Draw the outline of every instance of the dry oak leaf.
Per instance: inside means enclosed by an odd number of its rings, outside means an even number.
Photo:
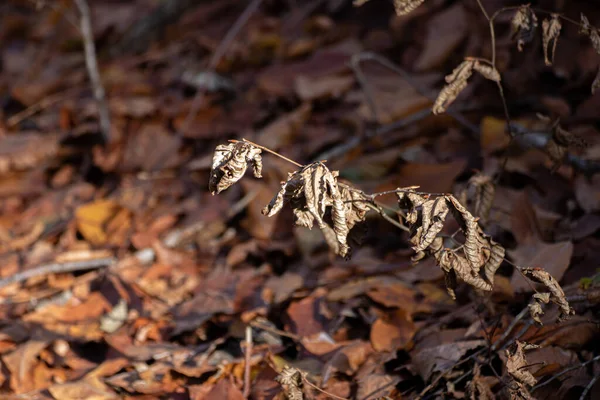
[[[580,33],[587,35],[592,43],[593,47],[598,54],[600,54],[600,31],[589,23],[589,21],[585,15],[581,14],[581,28]]]
[[[253,166],[254,177],[261,178],[262,166],[261,150],[250,144],[242,141],[237,141],[226,145],[220,145],[216,147],[213,159],[211,172],[209,182],[209,189],[213,195],[217,194],[233,185],[244,175],[249,163]]]
[[[539,317],[544,314],[542,304],[548,304],[550,300],[550,293],[535,293],[532,297],[532,301],[528,304],[528,308],[530,313],[531,318],[535,321],[540,325],[543,325]]]
[[[526,385],[533,386],[537,383],[537,379],[533,376],[531,372],[526,369],[528,365],[523,351],[535,348],[539,348],[539,346],[518,341],[516,341],[516,346],[514,352],[505,349],[505,352],[507,357],[506,366],[507,371],[515,381]]]
[[[542,23],[543,45],[545,63],[548,67],[553,64],[558,39],[561,31],[562,25],[558,14],[552,14],[550,19],[545,19]],[[549,58],[549,46],[552,41],[552,46],[551,55]]]
[[[334,236],[335,242],[327,241],[334,251],[341,256],[346,256],[348,252],[347,238],[349,231],[346,219],[346,210],[337,181],[338,172],[329,170],[323,162],[316,162],[305,166],[299,170],[289,174],[287,181],[283,183],[281,189],[263,210],[263,214],[270,217],[278,213],[285,204],[290,204],[294,212],[296,225],[312,228],[315,221],[327,239]],[[333,225],[333,229],[324,221],[325,213],[330,206]]]
[[[301,372],[297,369],[289,366],[285,366],[279,375],[275,379],[283,388],[284,393],[288,400],[303,400],[304,397],[302,389],[303,385],[303,376]]]
[[[425,0],[394,0],[395,13],[399,16],[407,14],[411,12],[421,5]]]
[[[534,36],[538,24],[536,16],[529,4],[519,7],[513,18],[511,23],[513,36],[517,39],[518,50],[522,52],[524,44],[531,42]]]
[[[495,186],[491,177],[482,173],[478,173],[470,178],[465,189],[461,194],[461,203],[466,204],[470,201],[473,206],[472,208],[474,216],[480,218],[480,221],[486,221],[493,204],[495,196]]]
[[[570,306],[567,300],[564,292],[555,278],[551,276],[548,272],[540,268],[524,268],[520,270],[525,276],[534,281],[542,284],[550,291],[550,300],[551,300],[558,305],[560,312],[558,319],[559,322],[569,318],[570,315],[574,315],[575,311]]]
[[[432,108],[433,114],[437,115],[446,111],[448,107],[452,104],[461,92],[466,88],[468,83],[467,81],[472,74],[475,61],[473,60],[465,60],[454,69],[451,74],[447,75],[445,78],[446,84],[439,93]]]

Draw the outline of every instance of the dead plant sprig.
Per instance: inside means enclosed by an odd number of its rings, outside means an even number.
[[[455,299],[454,290],[459,279],[482,293],[492,291],[496,272],[505,259],[505,249],[486,234],[480,224],[480,217],[488,212],[493,198],[493,186],[488,178],[480,176],[471,183],[475,190],[475,216],[453,194],[417,192],[418,185],[370,194],[339,180],[339,172],[328,168],[324,161],[318,161],[303,165],[261,145],[244,139],[230,141],[229,145],[218,145],[215,151],[209,184],[210,190],[214,195],[230,187],[243,176],[250,164],[253,168],[255,177],[260,178],[262,165],[261,152],[266,151],[291,163],[299,169],[289,174],[279,191],[263,209],[263,214],[269,217],[276,215],[286,206],[292,209],[296,225],[311,228],[316,224],[322,232],[327,243],[334,252],[343,257],[350,257],[349,236],[353,227],[365,221],[368,210],[377,211],[384,219],[403,230],[408,230],[415,254],[415,262],[428,255],[433,257],[444,273],[449,295]],[[539,317],[543,312],[542,305],[551,301],[559,306],[561,313],[559,321],[567,318],[574,313],[557,281],[543,269],[515,267],[517,271],[530,280],[542,284],[548,289],[548,293],[539,294],[533,285],[530,285],[536,294],[529,308],[532,318],[539,322]],[[464,243],[459,243],[453,235],[449,238],[458,245],[451,248],[445,247],[444,242],[447,235],[441,234],[448,214],[453,216],[464,236]],[[401,212],[400,222],[387,215],[383,205],[375,201],[375,197],[393,193],[397,195]]]

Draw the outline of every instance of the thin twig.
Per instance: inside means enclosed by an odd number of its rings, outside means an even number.
[[[49,107],[55,104],[76,93],[82,89],[80,88],[70,88],[70,89],[57,93],[48,96],[44,98],[38,102],[15,114],[6,120],[6,125],[10,128],[14,127],[24,120]]]
[[[300,168],[304,167],[305,166],[301,164],[284,156],[279,153],[268,148],[260,145],[244,138],[243,137],[242,141],[252,145],[253,146],[270,153],[282,159],[291,163]],[[239,142],[236,140],[230,140],[230,142],[234,143]]]
[[[81,29],[84,43],[85,59],[89,77],[92,85],[95,99],[97,104],[99,116],[100,129],[104,139],[105,143],[109,143],[111,129],[110,114],[107,102],[105,96],[105,90],[99,73],[91,21],[90,10],[86,0],[74,0],[77,6],[81,15],[80,17]]]
[[[511,323],[501,336],[491,347],[491,351],[496,351],[499,345],[507,339],[514,329],[519,322],[528,314],[529,308],[525,306],[515,317]]]
[[[586,397],[588,393],[589,392],[600,377],[600,375],[595,375],[585,388],[580,397],[579,396],[579,400],[585,400]]]
[[[559,373],[558,373],[546,381],[543,382],[535,386],[531,389],[532,392],[546,385],[555,380],[561,376],[571,371],[579,369],[599,360],[600,360],[600,355],[598,355],[591,359],[578,365],[573,366],[567,368]]]
[[[246,400],[250,395],[251,383],[251,359],[253,347],[252,328],[251,326],[247,326],[245,332],[245,348],[244,350],[245,354],[244,377],[244,383],[243,396]]]
[[[4,279],[0,280],[0,289],[11,284],[25,281],[33,277],[41,276],[58,273],[62,273],[89,270],[112,265],[116,260],[112,257],[106,257],[102,258],[81,261],[77,261],[65,263],[56,263],[48,264],[17,273]]]
[[[306,384],[320,392],[328,396],[338,400],[348,400],[348,399],[341,397],[338,396],[328,392],[320,388],[309,381],[306,377],[304,373],[300,375],[302,375],[303,381]]]
[[[212,55],[208,66],[208,70],[213,72],[235,38],[261,4],[263,0],[252,0],[246,8],[231,27]],[[190,109],[180,131],[185,132],[188,128],[203,104],[205,97],[205,91],[201,89],[198,89],[191,103]]]

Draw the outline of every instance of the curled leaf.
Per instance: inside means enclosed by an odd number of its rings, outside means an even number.
[[[465,89],[468,84],[467,80],[471,76],[475,61],[473,60],[465,60],[454,69],[451,74],[447,75],[445,79],[447,83],[441,90],[436,99],[432,108],[432,112],[436,115],[445,112],[448,107],[452,104],[461,92]]]
[[[255,177],[260,178],[262,169],[261,149],[257,148],[246,142],[237,141],[226,145],[220,145],[216,147],[213,158],[212,167],[209,180],[209,189],[213,195],[217,194],[231,186],[239,180],[245,173],[249,164],[253,165],[253,172]]]
[[[589,21],[585,15],[581,14],[581,28],[580,33],[587,35],[590,39],[595,50],[600,55],[600,34],[599,30],[590,24]]]
[[[524,268],[520,270],[525,276],[535,282],[543,284],[550,292],[550,300],[551,300],[558,305],[560,312],[558,319],[559,322],[568,319],[570,315],[576,314],[575,312],[570,306],[567,300],[564,292],[555,278],[546,271],[540,268]]]
[[[599,87],[600,89],[600,67],[599,67],[595,78],[591,86],[591,93],[594,94]]]
[[[552,65],[554,58],[556,47],[562,26],[560,19],[558,14],[552,14],[550,19],[545,19],[542,23],[543,47],[545,63],[548,66]],[[552,46],[551,55],[549,58],[549,46],[552,41]]]
[[[531,386],[535,385],[537,383],[537,379],[527,369],[527,362],[525,358],[524,351],[530,349],[539,348],[539,346],[517,341],[515,343],[516,345],[514,351],[506,350],[507,361],[506,362],[506,369],[510,376],[517,382]]]
[[[532,296],[532,300],[530,304],[528,304],[528,308],[531,316],[533,320],[537,322],[539,325],[543,325],[539,317],[544,314],[542,304],[548,304],[550,300],[550,293],[536,293]]]
[[[448,212],[448,206],[443,198],[437,198],[433,200],[429,200],[422,204],[421,211],[421,218],[422,224],[416,234],[411,239],[411,241],[414,245],[413,249],[417,252],[422,251],[429,247],[442,229],[444,225],[445,219]]]
[[[287,181],[283,183],[280,190],[262,211],[264,215],[270,217],[278,213],[285,204],[290,204],[294,212],[297,225],[312,228],[315,221],[325,235],[330,235],[329,228],[324,219],[326,211],[329,207],[331,211],[333,229],[337,245],[333,248],[336,253],[342,256],[346,256],[348,251],[347,238],[349,230],[346,219],[346,207],[336,181],[337,172],[333,173],[321,162],[315,162],[304,167],[300,170],[290,174]]]
[[[464,253],[472,269],[476,272],[483,266],[489,256],[485,254],[486,248],[488,253],[490,247],[486,240],[481,236],[479,226],[476,220],[470,212],[453,196],[445,196],[445,198],[455,219],[456,219],[465,235]]]
[[[492,81],[497,82],[501,82],[501,77],[499,72],[494,66],[487,64],[483,64],[476,60],[473,65],[473,69],[483,76],[485,78]]]
[[[297,369],[289,366],[285,366],[281,373],[274,380],[279,383],[282,387],[285,395],[288,400],[303,400],[304,397],[302,389],[303,385],[303,377],[301,372]]]
[[[516,37],[518,50],[522,52],[524,44],[531,42],[534,36],[535,30],[538,26],[537,17],[528,3],[519,7],[511,22],[513,37]]]
[[[425,1],[423,0],[394,0],[394,5],[396,14],[399,16],[407,14],[411,12],[418,7]]]
[[[444,271],[448,271],[452,270],[455,272],[456,276],[469,285],[484,291],[492,291],[492,286],[478,275],[478,271],[472,268],[464,257],[461,256],[452,251],[444,251],[440,260],[440,265]]]
[[[484,271],[484,275],[486,279],[492,286],[494,282],[494,277],[496,272],[502,263],[504,259],[505,253],[505,249],[500,245],[496,243],[488,237],[489,242],[491,246],[490,255],[483,267]]]
[[[495,186],[491,177],[482,173],[478,173],[470,178],[466,188],[462,195],[461,199],[464,198],[463,203],[470,202],[474,216],[479,217],[482,222],[486,221],[493,204],[495,193]]]

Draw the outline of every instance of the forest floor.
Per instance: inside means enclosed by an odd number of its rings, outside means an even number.
[[[590,1],[536,1],[536,7],[561,13],[574,21],[564,20],[552,66],[545,65],[541,32],[546,14],[538,13],[538,29],[520,53],[509,29],[515,9],[499,14],[495,23],[495,63],[502,76],[506,111],[495,83],[475,75],[445,114],[433,115],[430,110],[449,73],[468,56],[492,58],[490,27],[476,0],[427,1],[408,15],[396,16],[391,0],[371,0],[358,7],[348,0],[164,1],[136,0],[90,1],[92,29],[108,119],[100,124],[99,104],[89,77],[79,8],[81,2],[5,0],[0,6],[0,395],[4,399],[227,399],[359,399],[508,398],[527,393],[538,399],[600,399],[600,275],[600,91],[590,92],[600,59],[594,46],[594,30],[580,34],[580,12],[599,27],[600,9]],[[398,201],[394,194],[377,197],[393,224],[374,211],[356,229],[365,231],[361,244],[352,244],[352,258],[344,259],[331,252],[320,230],[294,226],[290,209],[269,218],[260,213],[296,166],[263,151],[262,180],[247,174],[238,184],[214,197],[208,187],[214,147],[244,137],[303,165],[319,159],[356,187],[370,193],[417,185],[422,192],[462,194],[474,174],[489,177],[494,190],[489,216],[477,220],[489,236],[506,248],[506,259],[496,273],[492,292],[483,293],[459,282],[454,301],[446,291],[443,271],[430,256],[415,264],[408,233],[399,228]],[[558,323],[556,305],[544,305],[543,325],[534,321],[528,307],[536,290],[514,266],[545,269],[560,283],[576,314]],[[481,2],[490,14],[515,2],[487,0]],[[506,112],[519,133],[512,140],[506,129]],[[519,359],[522,343],[540,345]],[[441,232],[453,238],[458,225],[447,224]]]

